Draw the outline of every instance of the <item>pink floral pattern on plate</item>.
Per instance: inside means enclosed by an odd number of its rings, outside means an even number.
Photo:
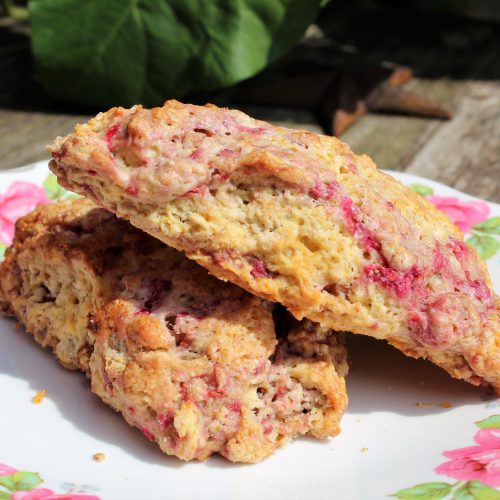
[[[4,464],[0,464],[0,477],[10,475],[18,471],[14,468]]]
[[[15,222],[19,218],[33,210],[36,206],[57,200],[77,196],[67,191],[59,186],[56,178],[53,174],[49,173],[45,179],[42,186],[26,181],[15,181],[9,186],[4,194],[0,194],[0,258],[2,258],[7,246],[11,244],[14,233]]]
[[[500,248],[500,242],[496,236],[500,235],[500,217],[488,217],[490,213],[490,207],[487,202],[480,200],[464,201],[452,196],[442,196],[434,195],[433,189],[427,185],[419,184],[410,184],[409,187],[420,195],[424,196],[439,209],[447,214],[455,225],[457,225],[463,233],[472,235],[466,241],[468,244],[476,249],[484,261],[496,255]]]
[[[10,185],[5,193],[0,195],[0,242],[6,244],[11,244],[14,233],[14,227],[17,219],[33,210],[38,205],[47,203],[50,201],[45,190],[41,187],[31,182],[17,181]]]
[[[500,415],[494,415],[476,423],[479,429],[474,437],[477,445],[442,452],[444,456],[450,459],[434,469],[436,474],[442,474],[460,480],[452,484],[444,482],[432,482],[419,484],[399,491],[391,496],[401,499],[410,500],[433,500],[447,497],[451,494],[453,499],[468,500],[500,500],[500,492],[494,488],[500,487]]]
[[[76,492],[56,493],[52,490],[47,488],[37,488],[43,481],[39,474],[35,472],[25,471],[20,471],[10,466],[4,464],[0,464],[0,499],[3,500],[94,500],[100,500],[99,496]]]
[[[474,225],[486,220],[490,212],[490,209],[487,202],[478,200],[479,201],[462,201],[455,197],[438,196],[434,195],[427,198],[439,209],[447,214],[451,219],[460,229],[464,233],[468,233]]]
[[[476,434],[474,439],[478,445],[443,452],[443,455],[450,459],[435,469],[436,474],[443,474],[457,479],[464,480],[475,479],[493,487],[500,487],[500,429],[480,429]]]
[[[46,488],[37,488],[30,491],[23,491],[14,493],[11,497],[12,500],[81,500],[95,500],[99,498],[93,495],[65,493],[57,494],[51,490]]]

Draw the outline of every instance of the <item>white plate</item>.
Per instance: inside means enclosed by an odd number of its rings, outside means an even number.
[[[185,463],[166,456],[92,394],[83,375],[66,371],[11,320],[0,319],[0,465],[0,499],[25,500],[63,498],[93,498],[125,500],[174,499],[234,500],[245,499],[368,499],[383,498],[402,490],[411,489],[398,495],[402,498],[500,498],[499,490],[490,490],[491,497],[484,497],[486,485],[500,486],[500,418],[481,424],[491,429],[480,429],[476,423],[499,413],[499,400],[490,392],[450,378],[445,372],[425,361],[410,359],[382,343],[358,336],[352,342],[352,370],[348,378],[349,407],[342,423],[343,431],[339,437],[323,442],[300,438],[257,465],[234,465],[216,456],[203,463]],[[492,234],[496,217],[500,217],[500,206],[478,200],[440,184],[411,175],[394,172],[394,176],[407,184],[419,184],[422,192],[433,190],[437,201],[465,224],[471,221],[476,224],[474,243],[479,244],[491,255],[487,261],[496,290],[500,291],[500,255],[498,237]],[[22,193],[12,198],[3,196],[14,181],[28,181],[41,186],[48,174],[45,161],[33,165],[0,173],[0,229],[6,229],[5,212],[11,212],[15,200],[20,213],[30,208],[30,194]],[[451,466],[437,467],[451,459],[442,456],[444,451],[473,446],[462,452],[455,452]],[[51,177],[46,185],[52,198],[65,197],[64,191],[56,191]],[[31,399],[40,388],[48,393],[41,404],[32,404]],[[15,488],[10,480],[18,480],[17,486],[31,489],[10,493],[5,485]],[[32,474],[12,474],[10,467],[23,471],[36,471],[44,481]],[[91,459],[95,452],[103,452],[107,458],[99,463]],[[469,489],[469,496],[459,496],[459,489]],[[457,198],[442,201],[441,196]],[[490,220],[486,227],[481,218]]]

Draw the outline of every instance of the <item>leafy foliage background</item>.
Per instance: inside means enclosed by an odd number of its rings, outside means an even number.
[[[53,97],[78,103],[104,107],[118,104],[127,106],[140,102],[149,106],[162,104],[165,98],[180,97],[188,93],[210,91],[225,87],[252,76],[293,46],[317,15],[321,2],[316,0],[107,0],[31,0],[28,4],[32,30],[32,48],[38,76],[45,91]]]

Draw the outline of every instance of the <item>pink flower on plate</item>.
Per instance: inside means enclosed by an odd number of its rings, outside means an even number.
[[[442,452],[450,460],[438,466],[434,471],[438,474],[444,474],[450,477],[462,480],[477,480],[494,488],[500,486],[500,429],[481,429],[476,434],[474,438],[478,445]]]
[[[51,495],[53,495],[53,491],[49,489],[45,488],[36,488],[29,491],[19,491],[12,494],[12,500],[38,500],[50,498]]]
[[[17,181],[12,183],[4,194],[0,194],[0,243],[11,244],[14,233],[14,225],[17,219],[33,210],[38,205],[50,202],[44,189],[34,183],[21,181]]]
[[[469,231],[472,225],[474,225],[485,220],[489,214],[490,209],[487,203],[483,201],[460,201],[457,197],[434,196],[429,196],[428,200],[432,202],[438,209],[446,213],[457,226],[465,233]]]
[[[18,470],[14,468],[7,465],[3,464],[0,463],[0,477],[3,476],[9,475],[14,473]]]
[[[69,493],[56,494],[52,490],[45,488],[38,488],[28,491],[20,491],[13,493],[11,499],[14,500],[100,500],[99,497],[92,495]]]

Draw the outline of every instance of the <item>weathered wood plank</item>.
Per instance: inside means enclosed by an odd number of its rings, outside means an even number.
[[[441,125],[420,149],[404,170],[416,174],[434,179],[482,198],[500,202],[500,82],[469,82],[465,93],[453,120]]]
[[[45,147],[52,142],[57,135],[63,135],[69,133],[77,122],[85,122],[89,117],[81,116],[2,109],[0,113],[0,170],[19,166],[47,158],[48,154]]]
[[[351,145],[354,151],[360,154],[369,154],[381,168],[401,170],[405,167],[425,142],[443,122],[439,120],[409,116],[384,114],[370,114],[366,115],[343,134],[341,138]],[[408,83],[405,87],[454,110],[458,106],[460,98],[464,91],[463,84],[442,79],[432,81],[415,79]]]
[[[341,137],[349,143],[355,152],[371,155],[379,167],[410,172],[439,181],[476,196],[500,203],[500,82],[479,82],[438,80],[434,81],[416,80],[411,84],[413,89],[435,100],[452,107],[455,113],[453,119],[447,122],[411,117],[369,114],[365,116]]]

